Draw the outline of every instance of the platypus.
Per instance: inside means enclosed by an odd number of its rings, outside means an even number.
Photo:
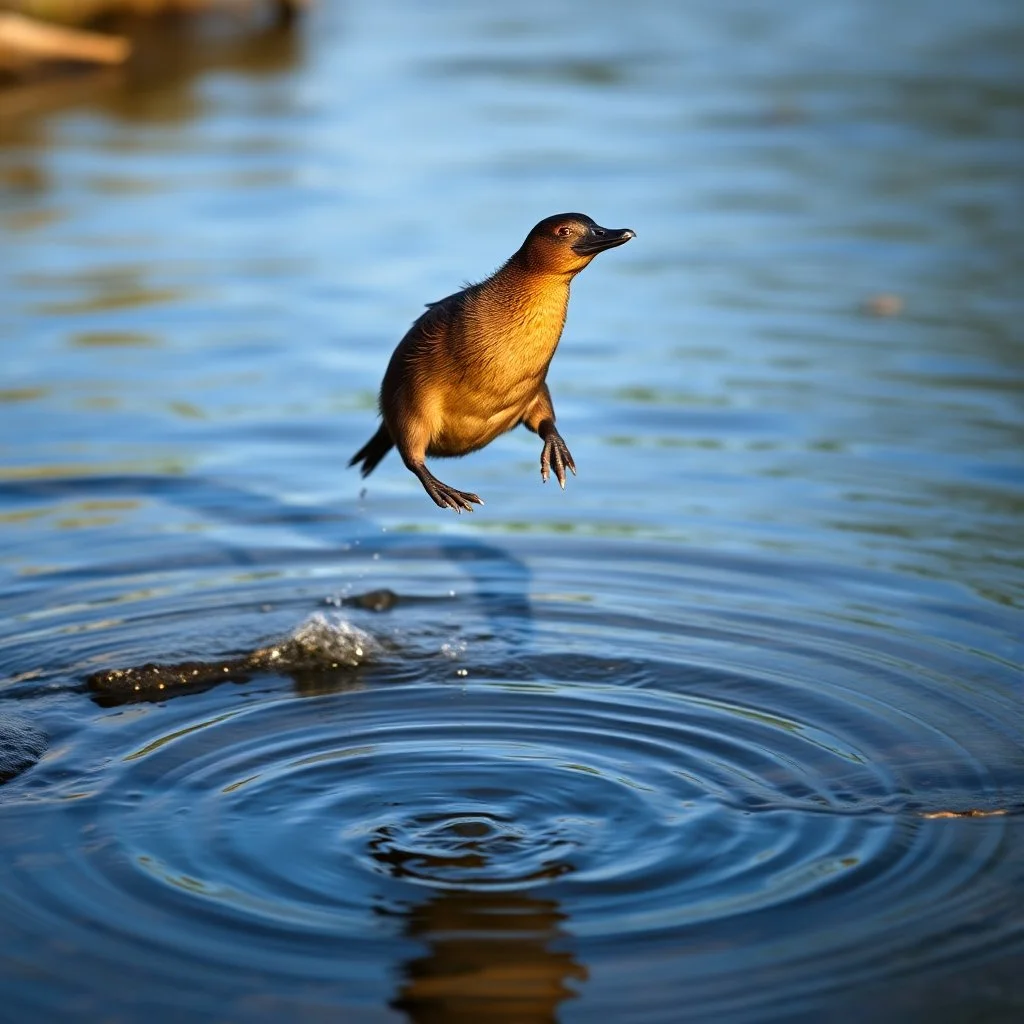
[[[521,247],[491,277],[427,306],[397,346],[385,374],[378,399],[383,422],[374,436],[353,456],[348,465],[360,464],[363,477],[368,476],[394,445],[437,506],[460,512],[483,502],[476,494],[458,490],[439,481],[424,464],[425,456],[461,456],[484,447],[497,436],[522,424],[544,440],[540,463],[542,481],[547,481],[552,468],[563,490],[567,468],[575,475],[575,463],[555,424],[555,414],[545,377],[563,330],[572,279],[602,251],[624,244],[636,235],[631,229],[604,229],[583,213],[566,213],[545,218],[532,229]]]

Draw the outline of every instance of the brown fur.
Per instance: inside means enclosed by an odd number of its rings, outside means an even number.
[[[438,481],[423,464],[424,456],[460,456],[476,450],[521,423],[545,439],[541,476],[546,479],[550,462],[563,488],[566,467],[575,472],[572,457],[554,426],[555,416],[545,379],[565,322],[571,281],[602,249],[580,254],[572,246],[597,237],[597,245],[607,248],[634,237],[631,231],[608,232],[581,214],[565,214],[543,220],[531,232],[521,248],[491,277],[429,306],[397,346],[384,377],[379,400],[384,424],[349,464],[360,462],[365,477],[395,444],[408,468],[418,476],[428,493],[439,506],[471,511],[470,502],[481,503],[476,495],[454,490]]]

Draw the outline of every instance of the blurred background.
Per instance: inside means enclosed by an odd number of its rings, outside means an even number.
[[[535,440],[520,431],[452,471],[490,502],[472,529],[503,529],[510,523],[668,532],[715,544],[775,546],[956,577],[1002,601],[1019,592],[1020,379],[1021,20],[1013,3],[986,0],[961,13],[907,1],[892,5],[833,1],[808,9],[745,3],[486,5],[320,4],[289,29],[273,4],[206,3],[218,13],[114,22],[135,47],[123,66],[11,77],[0,97],[3,221],[4,458],[8,474],[204,471],[254,487],[350,509],[361,485],[343,465],[373,424],[376,387],[393,346],[424,304],[492,271],[542,215],[574,209],[638,231],[638,243],[605,258],[579,279],[551,388],[583,476],[564,496],[537,491]],[[366,513],[392,521],[455,528],[426,505],[412,478],[390,460],[371,481]],[[118,10],[138,5],[112,2],[23,5],[29,9]],[[146,512],[124,507],[110,511],[122,532]]]
[[[0,789],[0,858],[23,867],[71,849],[58,869],[16,873],[0,906],[19,1014],[161,1014],[191,977],[189,1012],[204,1020],[226,1004],[250,1020],[347,1012],[365,1020],[676,1020],[685,991],[699,1020],[852,1019],[1009,1020],[1024,1008],[1014,965],[1024,939],[1010,912],[1023,880],[1021,654],[1024,337],[1024,10],[1012,0],[937,5],[926,0],[661,0],[491,3],[4,0],[0,23],[0,703],[50,737],[39,765]],[[487,502],[473,517],[441,513],[392,454],[365,483],[345,463],[375,428],[376,390],[393,347],[424,305],[492,272],[544,215],[575,210],[638,234],[576,279],[565,335],[547,380],[579,473],[563,492],[539,481],[537,438],[521,430],[436,473]],[[368,668],[365,748],[378,747],[365,803],[327,810],[350,779],[326,755],[287,811],[269,789],[251,804],[211,803],[205,850],[150,849],[144,796],[170,792],[166,821],[195,800],[190,766],[220,748],[228,787],[250,768],[278,781],[339,742],[287,679],[247,683],[160,705],[102,710],[78,691],[85,673],[103,667],[239,654],[286,633],[315,610],[379,586],[400,598],[388,617],[351,613],[391,651]],[[567,702],[542,759],[551,777],[518,785],[511,736],[531,750],[546,694]],[[479,755],[456,770],[413,729],[449,721],[467,713]],[[278,959],[280,934],[301,946],[327,934],[350,961],[301,969]],[[65,879],[94,877],[93,840],[113,858],[95,907]],[[275,855],[295,857],[307,891],[260,874]],[[142,943],[137,986],[97,988]],[[634,710],[587,701],[611,684],[646,695]],[[612,797],[591,798],[588,778],[613,786],[624,764],[640,774]],[[336,918],[300,915],[339,892],[356,893]],[[243,706],[254,712],[244,737],[214,724]],[[322,701],[352,699],[348,680],[313,684]],[[680,821],[706,798],[736,817]],[[642,748],[658,721],[680,727],[657,751]],[[234,943],[263,974],[257,982],[225,952]],[[496,819],[465,779],[492,783]],[[225,832],[252,856],[245,864],[217,847]],[[274,814],[293,845],[279,850],[266,836]],[[204,921],[224,946],[191,949]],[[280,720],[294,721],[295,748],[276,745]],[[181,759],[136,779],[154,752]],[[350,824],[342,839],[321,829],[335,811]],[[993,817],[947,821],[920,815],[970,811]],[[208,748],[169,742],[200,728]],[[445,796],[417,789],[435,768]],[[600,840],[578,823],[610,820]]]

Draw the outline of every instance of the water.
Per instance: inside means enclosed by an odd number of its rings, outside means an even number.
[[[775,3],[520,4],[505,12],[452,5],[332,4],[298,35],[217,36],[185,64],[150,70],[128,90],[106,78],[0,95],[0,337],[4,346],[0,395],[0,726],[11,779],[0,788],[0,974],[6,1019],[476,1021],[1013,1020],[1023,1012],[1024,716],[1022,677],[1021,181],[1024,20],[1013,4],[990,0],[963,8],[834,1],[811,8]],[[487,500],[473,516],[442,514],[392,455],[363,486],[343,464],[373,430],[375,391],[391,348],[421,307],[502,262],[540,216],[574,209],[639,233],[577,279],[566,334],[549,376],[560,425],[581,472],[563,492],[538,480],[539,441],[523,430],[462,461],[434,464],[441,479]],[[87,675],[150,662],[203,664],[201,686],[118,698],[86,690]],[[881,294],[902,308],[877,316],[865,304]]]

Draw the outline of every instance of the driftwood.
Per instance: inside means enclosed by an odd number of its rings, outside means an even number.
[[[132,46],[125,37],[108,35],[53,25],[16,14],[0,12],[0,70],[19,72],[45,63],[76,63],[106,65],[115,65],[125,62]]]
[[[132,53],[132,42],[125,36],[87,30],[83,27],[101,20],[105,27],[112,22],[129,29],[133,19],[173,15],[184,16],[217,13],[241,16],[253,11],[269,12],[279,25],[291,23],[309,4],[309,0],[0,0],[0,80],[34,78],[40,73],[71,65],[86,67],[118,66],[124,63]]]
[[[258,8],[271,8],[281,17],[294,17],[309,5],[310,0],[0,0],[1,7],[35,19],[66,24],[85,25],[104,18],[133,17],[153,17],[171,14],[190,15],[213,11],[243,13]]]

